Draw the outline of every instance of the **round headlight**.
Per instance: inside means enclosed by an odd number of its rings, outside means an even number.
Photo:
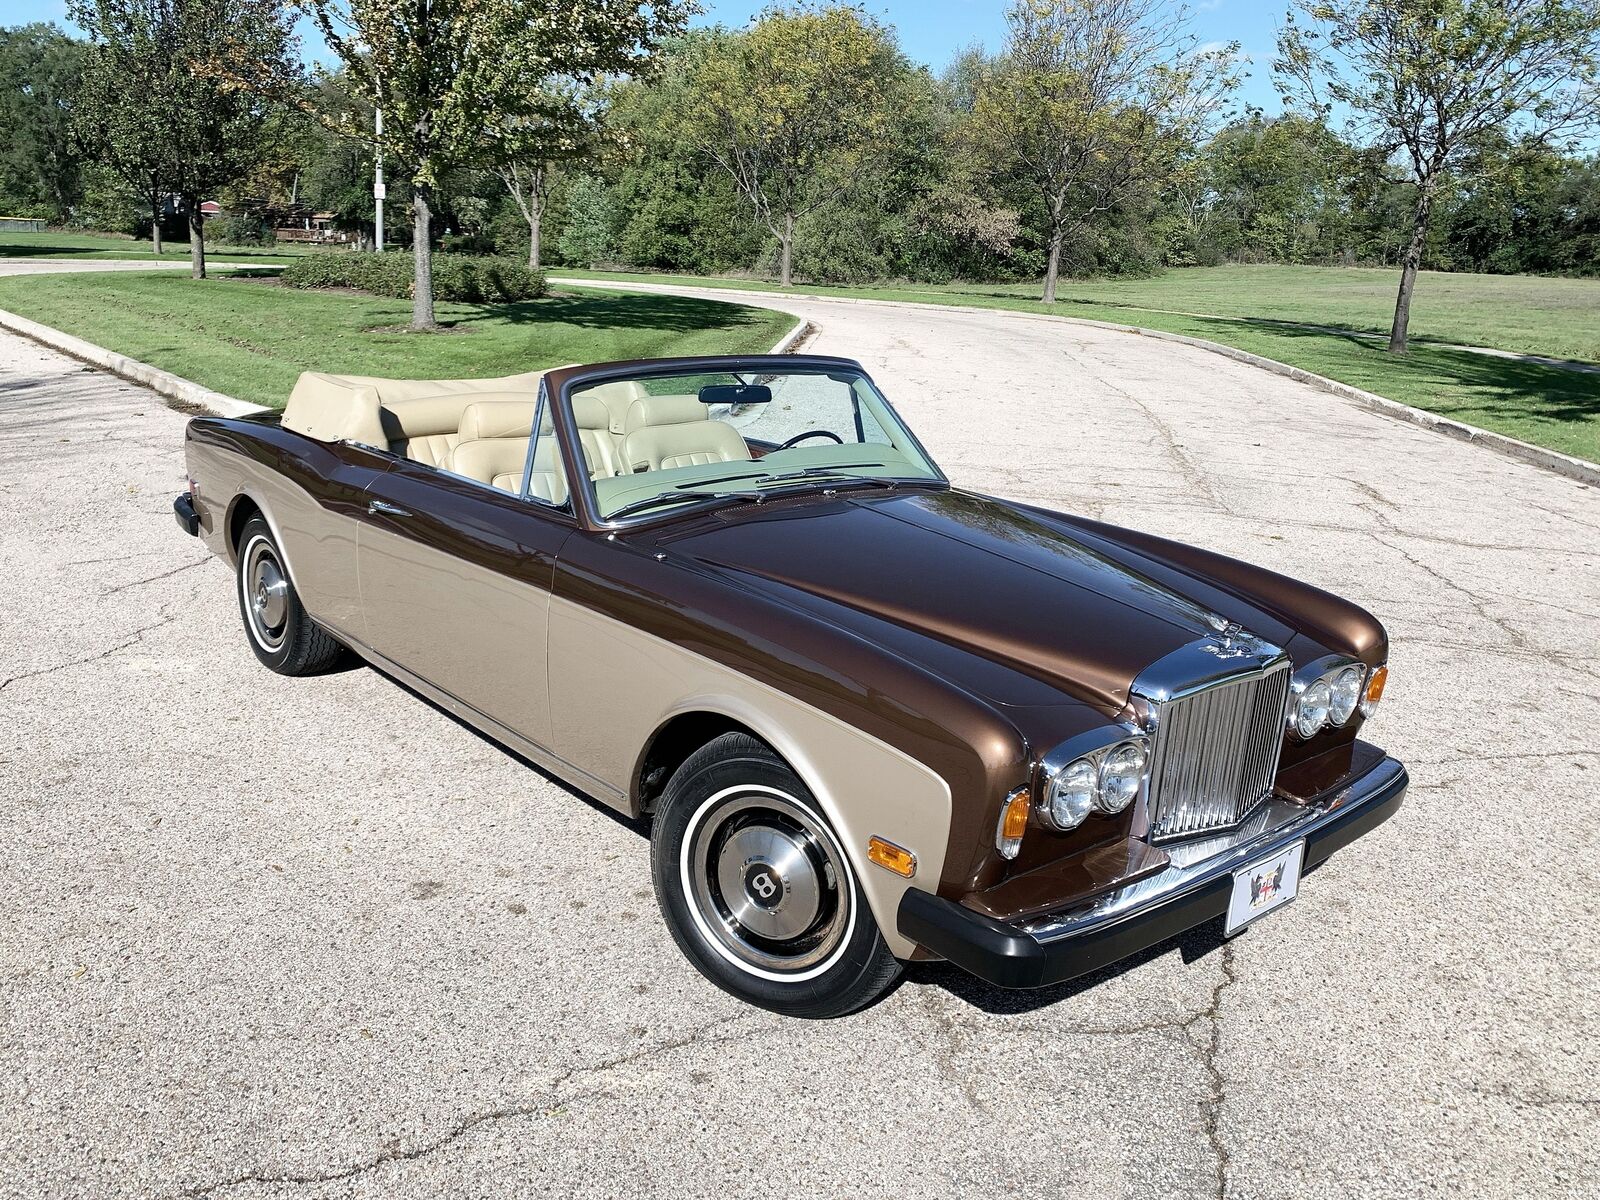
[[[1296,731],[1301,739],[1309,739],[1322,729],[1328,720],[1332,697],[1328,681],[1319,678],[1300,694],[1296,711]]]
[[[1107,753],[1102,762],[1099,774],[1099,792],[1096,806],[1108,813],[1119,812],[1128,806],[1138,794],[1146,762],[1146,752],[1143,743],[1129,741],[1119,744]]]
[[[1094,763],[1086,758],[1078,758],[1069,763],[1057,773],[1051,784],[1048,800],[1048,814],[1052,823],[1060,830],[1069,830],[1081,824],[1095,805],[1097,793],[1097,773]]]
[[[1355,712],[1362,696],[1363,672],[1360,667],[1350,666],[1339,671],[1332,679],[1330,690],[1330,723],[1337,726],[1345,725]]]

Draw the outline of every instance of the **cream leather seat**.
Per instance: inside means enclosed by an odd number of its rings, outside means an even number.
[[[462,411],[457,444],[443,465],[444,469],[513,493],[520,493],[532,423],[537,409],[537,400],[473,402]],[[564,477],[555,458],[555,446],[552,438],[547,446],[540,446],[542,463],[536,463],[530,486],[535,496],[558,503],[565,500],[566,493]]]
[[[457,443],[444,465],[449,471],[519,494],[537,401],[481,401],[470,404],[462,411]],[[624,472],[609,427],[609,412],[600,401],[581,395],[574,400],[573,409],[585,458],[592,477],[601,478]],[[556,504],[565,503],[569,490],[550,416],[546,411],[530,479],[530,494]]]
[[[628,471],[635,472],[751,459],[751,454],[743,438],[730,423],[708,420],[708,407],[693,396],[673,395],[634,400],[625,419],[629,431],[621,440],[621,459]]]
[[[572,407],[587,468],[592,479],[608,478],[629,473],[629,469],[619,453],[619,439],[612,432],[612,415],[610,407],[600,398],[588,391],[573,397]]]
[[[526,412],[521,437],[526,442],[536,400],[519,393],[463,393],[390,401],[383,404],[381,416],[391,451],[429,466],[447,467],[454,450],[463,437],[466,410],[483,405]]]

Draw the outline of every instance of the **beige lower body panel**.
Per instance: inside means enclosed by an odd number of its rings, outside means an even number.
[[[363,639],[362,613],[357,571],[357,521],[328,511],[309,494],[273,469],[221,448],[192,442],[187,445],[187,469],[201,489],[197,510],[201,520],[201,536],[208,549],[231,562],[227,524],[234,499],[248,496],[261,510],[273,532],[291,580],[304,607],[318,623],[345,637]]]
[[[557,596],[551,600],[549,665],[554,748],[576,769],[603,782],[613,794],[627,796],[640,755],[655,733],[674,716],[695,712],[719,713],[739,722],[770,744],[792,767],[821,805],[847,853],[890,951],[907,958],[915,947],[895,928],[899,902],[908,886],[934,890],[941,875],[951,816],[951,795],[945,780],[923,764],[834,717],[711,660]],[[865,850],[872,835],[888,839],[916,854],[916,872],[910,881],[868,862]]]

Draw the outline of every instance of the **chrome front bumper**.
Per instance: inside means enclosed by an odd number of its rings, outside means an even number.
[[[898,927],[901,934],[979,976],[1004,987],[1025,988],[1060,982],[1099,968],[1225,913],[1235,870],[1303,839],[1306,844],[1304,867],[1308,870],[1394,814],[1402,802],[1409,779],[1403,764],[1386,756],[1363,774],[1307,805],[1271,800],[1239,828],[1220,835],[1164,846],[1172,862],[1161,872],[1069,910],[1013,923],[1003,922],[927,892],[907,890],[898,911]]]

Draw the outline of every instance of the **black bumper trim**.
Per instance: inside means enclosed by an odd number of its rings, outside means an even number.
[[[1026,989],[1063,982],[1112,964],[1226,913],[1232,882],[1231,870],[1120,919],[1067,937],[1043,940],[1022,929],[914,887],[903,894],[896,923],[901,934],[971,973],[1003,988]],[[1403,800],[1409,778],[1403,767],[1371,795],[1304,833],[1285,836],[1283,845],[1305,838],[1305,869],[1327,860],[1331,854],[1395,815]],[[1272,853],[1270,846],[1262,846],[1262,855]]]
[[[174,515],[179,527],[191,536],[198,536],[200,531],[200,519],[194,508],[192,499],[188,493],[177,495],[173,502]]]

